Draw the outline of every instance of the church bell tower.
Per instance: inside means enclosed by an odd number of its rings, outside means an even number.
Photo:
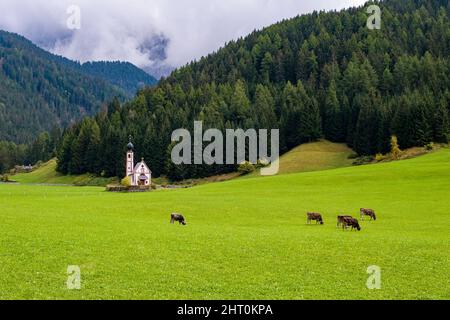
[[[134,164],[134,146],[131,141],[131,135],[129,138],[129,142],[127,146],[126,161],[126,177],[127,177],[131,176],[131,180],[133,178]]]

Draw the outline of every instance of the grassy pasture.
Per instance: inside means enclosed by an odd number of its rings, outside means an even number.
[[[325,140],[320,140],[320,141],[303,144],[282,155],[280,158],[279,175],[303,172],[308,172],[326,170],[352,166],[353,160],[348,158],[354,152],[347,146],[345,144],[335,143]],[[243,178],[254,177],[260,177],[259,169],[258,171],[245,176]]]
[[[434,153],[409,160],[365,166],[252,179],[240,179],[180,190],[160,191],[142,194],[112,194],[95,187],[33,186],[27,185],[0,185],[0,298],[7,299],[127,299],[450,299],[450,150],[444,149]],[[373,207],[379,216],[376,222],[362,222],[362,232],[343,231],[336,228],[336,215],[340,213],[357,214],[360,207]],[[65,286],[67,265],[80,265],[82,290],[68,290]],[[382,269],[382,289],[368,291],[366,268],[376,264]],[[306,225],[305,212],[311,210],[324,213],[325,226]],[[169,224],[169,214],[175,211],[183,213],[189,222],[186,227]]]
[[[352,165],[353,160],[347,158],[354,152],[349,147],[344,144],[339,144],[324,140],[322,141],[304,144],[297,147],[285,154],[280,159],[280,174],[326,170],[350,166]]]
[[[38,168],[32,172],[28,173],[22,173],[14,175],[10,177],[14,181],[27,184],[46,184],[69,185],[90,185],[94,186],[103,185],[105,186],[116,179],[98,177],[92,176],[88,174],[78,175],[65,175],[61,174],[56,171],[56,165],[57,167],[56,159],[53,159],[43,164]]]

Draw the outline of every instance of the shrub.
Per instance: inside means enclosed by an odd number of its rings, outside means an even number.
[[[397,137],[396,136],[392,136],[391,139],[391,155],[394,160],[398,160],[400,157],[402,152],[399,146]]]
[[[106,187],[106,191],[111,192],[124,192],[128,191],[129,188],[124,186],[118,185],[107,185]]]
[[[354,153],[351,153],[348,157],[348,159],[353,160],[353,159],[357,159],[358,158],[358,154]]]
[[[266,167],[270,164],[268,160],[264,159],[260,159],[257,161],[256,168],[257,169],[258,169]]]
[[[374,161],[374,157],[372,156],[360,156],[362,157],[358,157],[353,163],[353,165],[361,165],[368,164]]]
[[[379,153],[375,156],[375,160],[378,162],[380,162],[386,159],[386,158],[383,154]]]
[[[432,151],[434,148],[434,144],[435,143],[431,142],[425,145],[425,149],[428,151]]]
[[[256,170],[254,165],[251,163],[247,161],[245,161],[241,163],[238,168],[238,172],[240,172],[242,174],[248,174]]]
[[[130,177],[126,177],[121,180],[121,185],[123,186],[130,187],[131,185],[131,181]]]

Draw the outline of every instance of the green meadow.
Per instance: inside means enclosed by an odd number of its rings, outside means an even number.
[[[355,153],[347,146],[345,144],[335,143],[325,140],[321,140],[317,142],[306,143],[294,148],[280,157],[279,174],[287,174],[303,172],[319,171],[351,166],[354,160],[348,158]],[[259,170],[245,177],[251,177],[260,176]]]
[[[0,298],[7,299],[450,299],[450,150],[445,149],[415,159],[380,164],[260,178],[238,179],[220,183],[207,184],[189,189],[133,194],[104,192],[104,188],[92,187],[44,186],[0,184]],[[362,221],[362,231],[344,231],[336,227],[336,215],[343,213],[358,216],[360,206],[376,209],[378,221]],[[81,290],[69,290],[66,285],[68,265],[79,265],[81,272]],[[381,267],[381,289],[369,290],[366,286],[367,268],[372,265]],[[324,226],[306,224],[306,211],[322,212],[325,220]],[[185,215],[188,226],[170,225],[170,212],[179,212]]]
[[[96,177],[92,175],[87,174],[79,175],[64,175],[56,171],[57,164],[55,159],[53,159],[43,164],[38,168],[32,172],[28,173],[22,173],[14,175],[11,177],[14,181],[26,184],[42,184],[65,185],[80,185],[84,186],[89,185],[93,186],[106,185],[112,182],[117,182],[117,179],[112,178],[108,178]]]

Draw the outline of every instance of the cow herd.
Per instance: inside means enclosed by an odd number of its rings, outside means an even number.
[[[345,230],[351,228],[351,230],[356,230],[360,231],[361,229],[360,224],[359,226],[359,221],[351,216],[347,215],[339,215],[337,218],[337,227],[341,227]],[[323,225],[324,221],[321,214],[313,212],[307,212],[307,224],[311,224],[313,220],[318,224]],[[360,216],[361,220],[364,220],[364,217],[368,216],[372,220],[376,221],[376,215],[374,209],[370,209],[360,208]],[[172,213],[170,222],[172,223],[178,222],[179,224],[186,225],[186,221],[183,215],[176,213]]]
[[[352,230],[356,230],[360,231],[361,228],[357,219],[351,216],[347,215],[339,215],[337,218],[337,227],[342,227],[344,231],[349,228]],[[307,224],[311,224],[313,220],[317,222],[315,223],[323,225],[324,221],[320,213],[308,212],[307,215]],[[360,217],[363,221],[365,216],[370,217],[370,220],[376,220],[376,215],[374,209],[370,209],[360,208]]]

